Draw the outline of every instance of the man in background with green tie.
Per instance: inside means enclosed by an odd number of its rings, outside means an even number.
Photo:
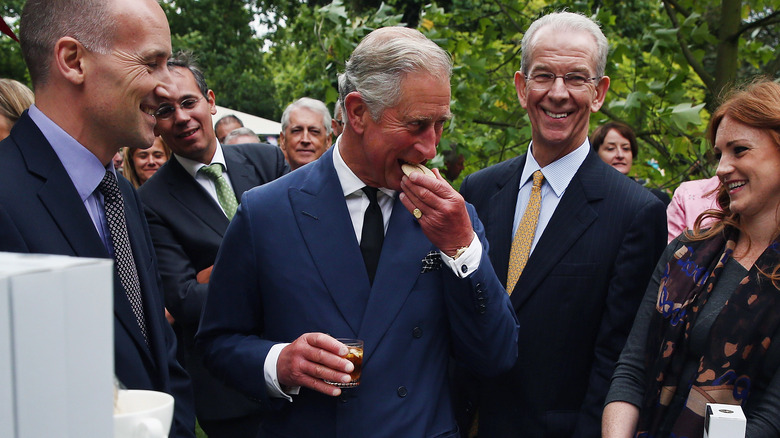
[[[196,415],[201,426],[211,438],[228,437],[255,437],[260,421],[258,404],[215,380],[203,367],[201,357],[193,342],[206,296],[211,269],[227,226],[234,215],[243,192],[287,173],[289,169],[279,148],[268,144],[246,144],[222,148],[214,132],[212,118],[216,111],[214,92],[207,87],[203,73],[194,63],[190,55],[180,53],[168,62],[176,89],[157,109],[155,133],[163,138],[173,152],[171,159],[138,190],[144,206],[163,281],[166,308],[179,326],[184,365],[192,377],[195,394]]]
[[[556,437],[599,437],[601,411],[615,363],[622,348],[655,263],[663,250],[666,233],[664,205],[646,190],[602,162],[590,149],[588,138],[590,114],[601,109],[611,80],[605,74],[608,44],[598,25],[583,15],[565,12],[550,14],[535,21],[523,36],[521,69],[514,76],[519,103],[527,111],[532,128],[532,140],[527,153],[468,176],[462,183],[461,194],[474,205],[486,229],[491,260],[522,325],[518,344],[519,358],[512,370],[493,379],[475,383],[462,375],[458,384],[471,390],[461,414],[461,429],[468,431],[474,423],[470,418],[478,410],[478,436],[487,437],[551,438]]]

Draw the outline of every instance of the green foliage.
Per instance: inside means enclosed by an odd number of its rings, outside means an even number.
[[[520,43],[526,27],[541,14],[564,9],[585,14],[599,20],[612,48],[606,71],[612,82],[603,109],[591,117],[592,128],[612,119],[628,123],[637,133],[641,149],[631,173],[657,187],[671,189],[684,180],[712,175],[714,168],[703,132],[722,89],[760,74],[780,78],[780,14],[776,0],[724,0],[720,2],[701,2],[697,0],[499,0],[488,2],[469,0],[353,0],[314,0],[283,2],[276,0],[162,0],[162,5],[169,18],[174,48],[190,49],[199,55],[209,83],[221,105],[278,120],[285,105],[304,95],[322,100],[332,107],[337,98],[337,77],[352,50],[365,34],[381,26],[409,25],[417,28],[452,54],[455,66],[452,81],[452,121],[447,125],[439,150],[453,150],[465,157],[464,175],[525,152],[532,135],[526,112],[518,104],[512,76],[520,65]],[[0,36],[0,75],[29,82],[16,42]],[[24,0],[6,0],[0,10],[13,27]],[[256,35],[252,22],[268,27],[265,41]],[[432,162],[441,166],[442,156]]]
[[[172,43],[174,50],[188,50],[196,54],[203,69],[209,86],[215,93],[217,104],[271,119],[278,119],[277,112],[278,104],[274,99],[273,83],[270,79],[273,75],[264,62],[265,55],[262,50],[262,43],[249,24],[253,21],[256,11],[251,0],[164,0],[161,4],[168,17],[172,35]]]

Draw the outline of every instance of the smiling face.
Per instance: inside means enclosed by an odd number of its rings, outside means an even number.
[[[395,106],[385,109],[378,121],[374,121],[357,92],[349,93],[347,102],[350,125],[362,139],[361,144],[355,145],[346,145],[341,152],[345,161],[357,176],[366,184],[375,187],[383,187],[400,191],[400,181],[404,174],[400,168],[403,163],[423,163],[436,155],[436,147],[442,135],[444,123],[451,118],[450,107],[450,84],[447,77],[441,78],[422,73],[409,74],[401,83],[401,98]]]
[[[209,164],[216,150],[216,144],[217,140],[213,129],[212,115],[216,114],[215,100],[213,92],[209,89],[207,97],[203,96],[190,69],[179,67],[172,67],[171,74],[175,87],[166,103],[176,110],[166,119],[158,119],[155,131],[162,137],[173,153],[205,164]],[[188,105],[197,100],[191,108],[182,108]]]
[[[624,137],[616,129],[611,129],[604,138],[603,142],[600,146],[598,152],[599,157],[606,163],[610,165],[623,174],[626,175],[630,172],[633,161],[633,156],[630,141]]]
[[[527,112],[532,126],[533,154],[540,165],[544,166],[564,156],[583,144],[588,133],[590,114],[599,110],[604,101],[609,84],[609,78],[605,76],[587,85],[581,89],[568,89],[562,78],[556,78],[551,85],[545,89],[527,78],[522,72],[516,72],[515,77],[515,84],[520,103]],[[597,49],[595,39],[587,32],[554,32],[548,27],[540,28],[535,37],[528,70],[530,78],[541,73],[549,73],[560,76],[575,72],[591,79],[596,73],[595,61]]]
[[[168,96],[171,80],[166,64],[171,52],[170,32],[166,17],[159,5],[153,0],[131,1],[113,1],[114,14],[117,18],[117,30],[110,53],[103,54],[96,52],[85,51],[84,57],[88,76],[83,82],[84,106],[89,122],[89,142],[111,150],[111,156],[115,153],[117,144],[134,148],[146,148],[153,144],[155,119],[153,114],[162,99]]]
[[[719,162],[716,175],[728,189],[731,211],[740,215],[742,219],[759,219],[763,217],[775,224],[778,222],[778,209],[780,209],[780,147],[767,131],[754,128],[737,121],[726,115],[721,122],[716,133],[714,150]]]
[[[140,184],[145,182],[167,161],[168,157],[160,139],[160,137],[156,137],[152,146],[147,149],[134,150],[132,157],[134,165]]]
[[[296,169],[319,158],[330,146],[332,140],[323,123],[323,115],[304,107],[291,110],[289,123],[284,131],[280,133],[280,146],[292,170]]]

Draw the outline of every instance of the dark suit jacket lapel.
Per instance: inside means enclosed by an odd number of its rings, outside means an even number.
[[[369,360],[376,346],[380,344],[382,338],[396,318],[421,273],[423,259],[434,247],[423,233],[419,224],[400,202],[396,198],[383,245],[376,276],[363,320],[364,322],[359,332],[359,337],[365,341],[364,362]],[[429,275],[439,275],[438,271]],[[440,269],[449,269],[446,265]]]
[[[180,203],[180,207],[191,211],[205,223],[209,227],[221,236],[223,236],[229,223],[227,218],[219,205],[181,165],[173,155],[167,164],[165,165],[169,167],[170,178],[167,178],[170,196]]]
[[[94,226],[87,230],[84,225],[93,223],[73,183],[50,144],[26,113],[17,121],[17,128],[20,129],[24,144],[20,149],[29,171],[45,181],[38,193],[39,199],[50,213],[52,218],[72,247],[74,255],[86,257],[109,258],[108,253],[99,236]]]
[[[310,172],[299,188],[290,188],[288,192],[293,214],[311,257],[335,305],[352,331],[352,336],[356,337],[360,328],[368,299],[370,285],[362,257],[339,181],[333,164],[332,149],[330,149],[313,164]]]
[[[515,309],[519,309],[573,245],[599,216],[591,204],[603,198],[603,190],[601,186],[598,168],[594,164],[594,159],[601,160],[591,151],[569,184],[542,236],[534,249],[511,297],[511,301]]]
[[[493,205],[487,218],[480,218],[484,223],[486,231],[486,237],[489,243],[489,253],[495,272],[502,284],[506,287],[509,257],[513,235],[513,223],[521,175],[526,156],[522,156],[505,169],[496,179],[496,191],[491,197],[489,205]]]
[[[93,224],[92,220],[66,171],[48,142],[40,131],[28,117],[19,120],[27,130],[24,135],[30,137],[25,142],[25,147],[21,149],[29,170],[46,181],[38,193],[39,198],[51,214],[52,218],[72,247],[74,257],[111,258]],[[114,312],[116,317],[133,335],[141,350],[150,353],[143,340],[129,302],[115,270],[114,273]],[[129,230],[132,234],[136,234],[138,230]],[[124,207],[128,208],[128,203],[126,198]],[[137,242],[133,242],[134,252]],[[127,193],[122,194],[127,197]]]
[[[240,202],[242,194],[248,190],[256,186],[256,182],[258,178],[255,174],[255,168],[249,164],[249,161],[234,148],[226,148],[222,148],[229,175],[230,181],[238,201]],[[263,180],[269,180],[268,178]]]

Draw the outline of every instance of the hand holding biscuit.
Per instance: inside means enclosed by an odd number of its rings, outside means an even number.
[[[459,248],[469,245],[473,237],[472,225],[462,196],[450,186],[448,182],[440,175],[437,169],[432,171],[422,164],[405,163],[400,167],[406,176],[401,181],[402,192],[400,198],[405,207],[416,217],[423,231],[435,246],[449,256],[453,256]]]

